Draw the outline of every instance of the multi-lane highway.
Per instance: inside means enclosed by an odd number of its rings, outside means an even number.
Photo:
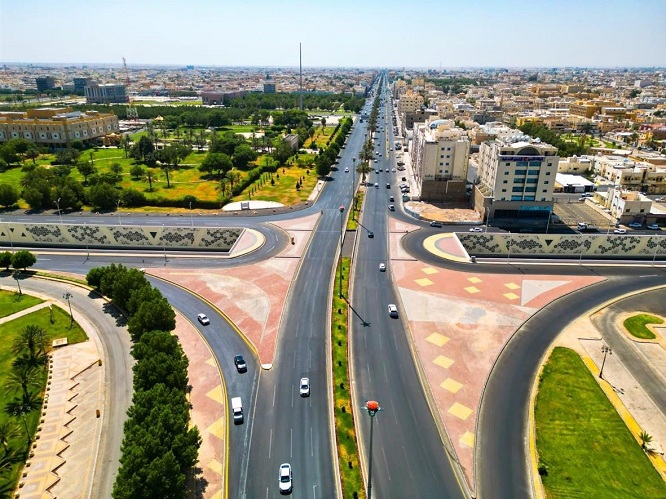
[[[182,314],[193,319],[201,311],[211,318],[211,326],[196,325],[209,342],[224,375],[228,398],[241,395],[246,416],[244,425],[229,425],[229,497],[278,497],[278,466],[285,461],[293,465],[294,497],[333,497],[339,494],[332,421],[329,342],[330,293],[340,239],[341,205],[348,211],[352,198],[353,158],[358,156],[367,133],[367,123],[356,123],[342,153],[338,171],[333,172],[316,205],[299,212],[276,216],[272,219],[299,217],[321,211],[321,216],[285,303],[274,366],[263,371],[247,342],[214,309],[186,291],[156,279],[150,279]],[[436,231],[408,217],[400,208],[398,183],[402,173],[396,171],[389,99],[386,95],[378,126],[383,129],[374,149],[382,153],[367,180],[379,185],[367,189],[361,227],[357,230],[353,256],[351,336],[353,392],[364,466],[368,457],[369,418],[361,411],[364,399],[378,400],[383,410],[375,417],[372,476],[374,497],[465,497],[457,467],[435,422],[418,375],[418,362],[412,357],[405,317],[389,318],[387,304],[400,304],[392,284],[388,251],[389,215],[424,227],[404,238],[404,247],[420,260],[444,267],[444,263],[423,249],[422,239]],[[524,437],[529,390],[537,367],[549,344],[567,322],[612,296],[664,282],[664,273],[658,269],[641,278],[637,269],[578,267],[524,267],[518,262],[508,266],[476,264],[479,271],[541,273],[603,273],[611,279],[551,304],[527,322],[508,344],[493,369],[481,405],[476,448],[479,497],[528,497],[530,493]],[[234,225],[252,227],[264,233],[266,244],[257,252],[232,261],[206,260],[206,265],[237,265],[275,256],[288,242],[285,234],[266,225],[261,217],[196,217],[196,225]],[[139,268],[166,264],[161,254],[150,257],[99,252],[82,263],[82,255],[69,256],[56,252],[39,259],[37,268],[70,271],[117,262]],[[122,216],[122,224],[190,225],[190,218]],[[199,267],[201,259],[178,258],[173,251],[168,266]],[[247,373],[239,374],[233,364],[233,355],[242,353],[250,366]],[[299,378],[310,377],[311,397],[301,398],[298,393]],[[65,223],[91,223],[92,218],[81,215],[65,215]],[[53,221],[53,216],[19,216],[14,220]],[[379,272],[379,263],[388,265],[387,272]],[[462,268],[464,264],[445,263],[452,268]],[[388,204],[394,204],[397,211],[389,213]],[[389,195],[399,201],[390,203]]]

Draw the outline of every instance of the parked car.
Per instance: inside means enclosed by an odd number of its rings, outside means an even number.
[[[627,230],[623,228],[616,228],[618,229],[614,229],[613,233],[616,234],[626,234],[627,232]]]
[[[208,318],[205,314],[201,313],[197,315],[197,317],[198,321],[203,325],[209,325],[210,323],[209,319]]]
[[[469,229],[469,232],[483,232],[483,228],[481,227],[473,227]]]
[[[395,211],[395,208],[393,204],[389,204],[388,207],[389,211]]]
[[[656,224],[651,224],[647,225],[647,229],[652,230],[660,230],[660,226],[659,225],[655,223]]]
[[[380,263],[379,266],[379,271],[384,272],[386,271],[386,264],[384,263]]]
[[[442,223],[437,221],[432,221],[428,224],[432,227],[436,227],[440,228],[442,227]]]
[[[236,355],[234,358],[234,363],[239,373],[243,373],[247,371],[247,365],[242,355]]]
[[[628,224],[628,227],[633,228],[641,228],[642,226],[642,224],[638,222],[632,222]]]

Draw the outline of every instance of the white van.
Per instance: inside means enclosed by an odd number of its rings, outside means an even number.
[[[242,424],[244,420],[243,415],[242,402],[241,397],[235,397],[231,399],[233,418],[235,424]]]

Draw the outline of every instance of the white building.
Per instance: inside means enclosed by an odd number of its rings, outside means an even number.
[[[573,174],[578,175],[592,171],[594,164],[594,158],[583,156],[579,157],[575,155],[568,158],[560,159],[558,166],[558,172],[564,174]]]
[[[531,139],[528,135],[505,140],[497,139],[481,143],[479,155],[478,182],[474,195],[474,207],[482,215],[496,224],[513,225],[546,225],[552,209],[555,183],[559,160],[556,148],[537,139]]]
[[[411,159],[415,177],[421,186],[421,199],[429,201],[441,201],[464,200],[468,165],[469,161],[470,144],[465,131],[456,127],[452,120],[435,120],[424,123],[414,125],[411,153]]]

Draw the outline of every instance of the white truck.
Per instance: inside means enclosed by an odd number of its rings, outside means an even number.
[[[234,422],[236,424],[242,424],[244,419],[243,420],[243,415],[242,402],[241,397],[233,397],[231,400],[232,410]]]

